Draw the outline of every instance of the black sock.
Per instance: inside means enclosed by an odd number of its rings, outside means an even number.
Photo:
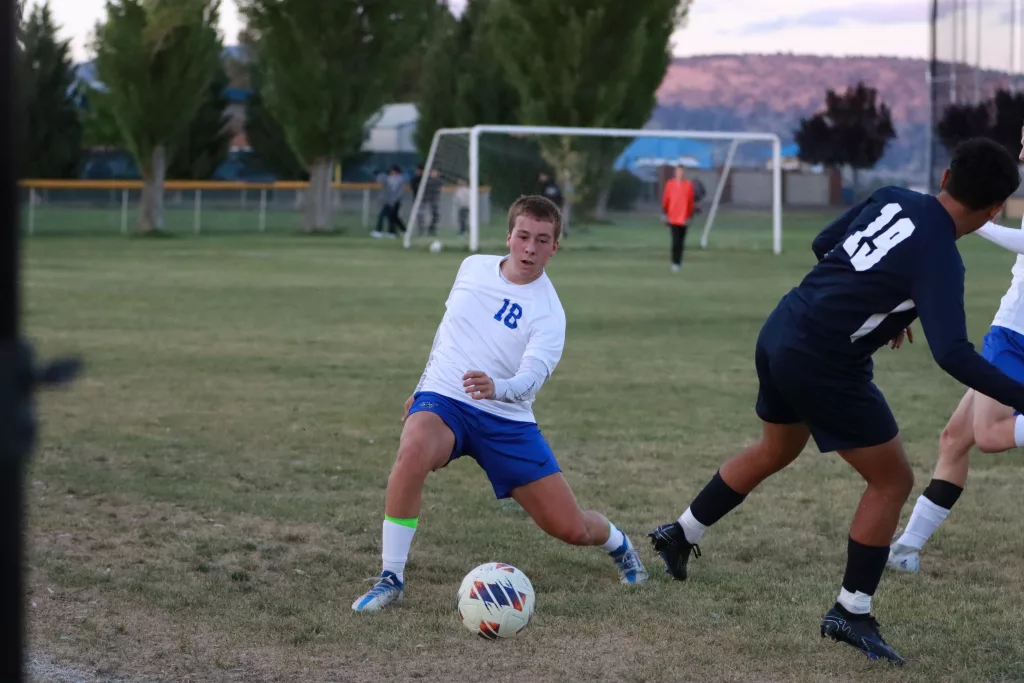
[[[936,479],[932,479],[923,493],[925,497],[936,505],[947,510],[951,509],[963,492],[963,488],[947,481]]]
[[[714,524],[745,500],[746,494],[740,494],[727,485],[717,471],[713,477],[692,502],[689,507],[692,514],[697,521],[706,526],[710,526]]]
[[[851,593],[859,592],[872,597],[876,591],[884,570],[889,555],[889,546],[870,546],[859,543],[850,537],[848,541],[848,559],[842,584],[842,588]],[[858,615],[850,613],[837,603],[837,606],[843,614],[849,618],[868,618],[869,614]]]

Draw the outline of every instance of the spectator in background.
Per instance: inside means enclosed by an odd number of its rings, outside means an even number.
[[[454,193],[453,200],[453,204],[457,217],[457,221],[459,228],[459,235],[463,236],[468,234],[468,224],[470,209],[470,200],[471,196],[470,189],[466,180],[460,177],[457,182],[458,186]]]
[[[425,182],[421,207],[429,211],[430,219],[428,227],[427,234],[432,236],[437,234],[436,233],[440,213],[439,208],[440,197],[443,185],[438,169],[432,169],[429,174]]]
[[[384,188],[388,175],[383,169],[375,169],[374,176],[381,189],[380,196],[380,206],[375,230],[370,235],[375,238],[381,238],[384,234],[382,230],[384,222],[388,217],[389,213],[388,206],[385,200]]]
[[[561,190],[553,178],[548,173],[541,171],[538,176],[538,188],[536,194],[543,196],[555,203],[559,209],[563,209],[564,198]]]
[[[682,260],[688,223],[694,212],[694,186],[685,176],[685,168],[680,165],[675,168],[674,178],[667,181],[663,193],[662,203],[665,221],[670,226],[671,236],[671,271],[676,272],[681,270]]]
[[[692,179],[694,190],[694,208],[693,215],[696,215],[702,212],[701,202],[706,197],[706,190],[704,185],[698,177],[694,176]]]
[[[538,182],[537,189],[535,193],[545,197],[555,203],[561,212],[563,221],[562,226],[561,237],[568,237],[570,225],[570,216],[564,205],[564,196],[561,189],[553,178],[546,171],[541,171],[538,176]]]
[[[387,214],[388,222],[388,232],[382,235],[391,238],[397,238],[398,232],[405,233],[406,227],[400,216],[400,208],[405,188],[405,178],[401,170],[397,165],[393,165],[383,183],[383,200]]]
[[[409,182],[413,200],[415,200],[417,194],[423,177],[424,168],[422,164],[417,164],[413,175]]]

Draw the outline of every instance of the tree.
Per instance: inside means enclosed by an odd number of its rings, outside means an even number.
[[[878,99],[877,90],[860,83],[840,94],[831,89],[827,91],[825,109],[808,118],[803,118],[794,134],[795,140],[799,147],[799,159],[805,163],[820,164],[836,168],[848,166],[853,170],[854,188],[858,186],[857,175],[858,170],[873,168],[884,154],[887,146],[896,136],[888,106]]]
[[[219,66],[221,43],[217,29],[220,0],[108,0],[106,21],[97,27],[93,46],[98,77],[106,90],[92,92],[91,102],[100,111],[105,110],[116,120],[123,145],[135,159],[144,182],[139,223],[140,232],[149,233],[163,227],[163,186],[169,159],[173,158],[175,148],[183,142],[193,118],[207,96],[210,84]]]
[[[34,6],[26,21],[20,27],[21,48],[18,56],[21,75],[20,86],[24,118],[21,175],[32,178],[67,178],[76,176],[82,154],[82,129],[76,101],[76,78],[68,41],[59,38],[48,1]]]
[[[438,4],[437,0],[364,0],[360,2],[324,2],[320,0],[240,0],[239,5],[258,50],[259,67],[263,78],[259,91],[264,105],[283,128],[291,149],[311,175],[304,224],[306,231],[331,230],[330,182],[333,164],[348,153],[358,151],[364,138],[363,124],[390,99],[403,73],[405,48],[418,40],[425,7]]]
[[[441,21],[424,58],[423,75],[417,102],[419,116],[415,137],[418,149],[423,156],[427,155],[435,131],[440,128],[469,127],[478,124],[518,124],[518,94],[503,73],[494,50],[494,26],[492,10],[495,0],[470,0],[457,21],[452,15]],[[483,136],[480,145],[480,181],[492,186],[491,199],[501,205],[511,203],[519,195],[533,191],[540,170],[551,170],[541,156],[537,142],[528,138]]]
[[[247,78],[251,93],[246,105],[246,135],[255,156],[259,161],[264,170],[271,172],[283,180],[308,180],[308,174],[290,146],[285,130],[267,108],[261,93],[265,80],[258,56],[259,51],[252,31],[244,30],[239,34],[239,43],[245,49],[247,57]]]
[[[619,0],[502,0],[495,4],[495,48],[505,73],[519,96],[518,116],[524,124],[539,125],[640,128],[647,123],[655,102],[655,93],[669,65],[669,38],[688,12],[689,0],[648,0],[642,3],[630,3]],[[610,179],[611,163],[630,140],[598,140],[591,138],[542,136],[537,139],[545,157],[568,188],[565,213],[570,213],[571,202],[580,199],[592,202]]]
[[[950,152],[961,142],[976,137],[986,137],[996,140],[1016,157],[1021,153],[1021,122],[1024,118],[1024,93],[1015,93],[1005,90],[998,90],[991,99],[978,103],[952,104],[945,109],[936,127],[936,132],[942,145]]]
[[[206,180],[211,178],[218,167],[227,157],[231,142],[230,116],[227,112],[228,102],[225,91],[229,84],[229,79],[223,64],[218,64],[204,99],[181,139],[175,146],[168,167],[168,176],[175,179]]]

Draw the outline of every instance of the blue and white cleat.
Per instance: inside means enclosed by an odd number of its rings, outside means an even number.
[[[648,579],[648,574],[639,557],[638,553],[627,538],[619,548],[610,554],[620,574],[620,583],[637,585],[645,583]]]
[[[902,572],[911,573],[918,573],[920,570],[919,550],[896,543],[894,543],[890,548],[887,565],[891,569]]]
[[[393,572],[383,571],[373,588],[354,602],[351,609],[356,612],[374,612],[379,611],[395,602],[402,602],[404,595],[404,584]]]

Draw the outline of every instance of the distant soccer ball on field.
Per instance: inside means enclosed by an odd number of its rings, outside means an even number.
[[[442,251],[443,247],[442,242],[438,240],[434,240],[429,247],[429,251],[432,253],[438,253]]]
[[[513,637],[523,630],[532,619],[535,602],[535,594],[531,583],[525,574],[511,565],[493,562],[478,566],[466,575],[457,593],[458,614],[463,625],[472,632],[487,640]]]

